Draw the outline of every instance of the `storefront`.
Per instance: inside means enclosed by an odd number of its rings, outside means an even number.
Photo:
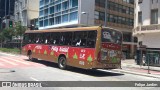
[[[151,66],[160,66],[160,49],[156,49],[146,48],[147,49],[143,49],[137,50],[137,55],[136,53],[137,57],[137,64],[139,65],[143,65],[143,59],[142,59],[145,54],[145,58],[144,62],[145,60],[145,65],[149,65],[148,64]]]
[[[149,59],[149,65],[154,66],[160,66],[160,49],[147,49],[146,54],[146,62],[147,64]]]

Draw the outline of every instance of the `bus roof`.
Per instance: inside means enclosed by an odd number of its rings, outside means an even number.
[[[62,31],[60,32],[71,31],[81,31],[86,30],[84,31],[89,30],[99,30],[97,29],[101,26],[93,26],[91,27],[83,27],[69,28],[61,28],[53,29],[39,30],[28,30],[24,33],[37,33],[50,32],[57,32]],[[107,27],[103,27],[101,28],[111,29],[116,31],[120,31],[112,28]]]

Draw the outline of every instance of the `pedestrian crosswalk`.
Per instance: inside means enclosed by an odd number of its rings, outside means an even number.
[[[28,57],[24,56],[0,56],[0,68],[16,68],[31,67],[39,67],[46,66],[40,63],[29,61],[28,62]]]

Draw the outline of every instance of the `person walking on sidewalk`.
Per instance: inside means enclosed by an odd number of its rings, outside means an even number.
[[[144,53],[142,59],[143,66],[147,65],[146,64],[146,58]]]

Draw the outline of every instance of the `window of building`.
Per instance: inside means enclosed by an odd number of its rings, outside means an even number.
[[[54,25],[54,18],[50,18],[49,21],[49,25]]]
[[[44,5],[44,1],[42,0],[40,2],[40,6],[43,6]],[[26,1],[28,0],[24,0]]]
[[[54,6],[53,6],[51,7],[50,8],[50,14],[54,13]]]
[[[63,10],[64,10],[68,9],[69,5],[69,2],[67,1],[65,2],[63,2],[62,5]]]
[[[55,18],[56,22],[55,20],[55,24],[60,24],[61,22],[61,16],[59,16]]]
[[[38,22],[40,23],[40,27],[43,27],[43,21]]]
[[[118,19],[118,23],[121,24],[122,24],[122,17],[119,16]]]
[[[108,21],[111,22],[113,21],[113,15],[108,14]]]
[[[71,7],[75,7],[78,6],[78,0],[70,0],[70,5]]]
[[[61,4],[59,4],[55,6],[55,12],[57,12],[61,11]]]
[[[74,13],[70,13],[70,21],[73,21],[78,19],[78,12],[72,12]]]
[[[98,21],[99,17],[99,12],[97,11],[95,11],[94,16],[95,14],[95,19],[97,19]]]
[[[48,19],[47,19],[45,20],[44,21],[44,26],[48,26]]]
[[[40,17],[41,16],[45,15],[44,14],[43,10],[41,11],[40,11],[39,15],[40,13]]]
[[[132,33],[125,33],[124,31],[123,36],[123,41],[126,42],[131,42],[132,41],[131,36],[132,38]]]
[[[118,18],[119,17],[115,16],[113,18],[113,23],[117,23],[118,22]]]
[[[138,24],[142,24],[142,12],[138,12]]]
[[[105,13],[103,12],[99,12],[99,20],[103,20],[104,22],[105,18]]]
[[[49,4],[49,0],[45,0],[45,5]]]
[[[97,6],[105,8],[105,0],[95,0],[96,7]]]
[[[68,22],[68,14],[64,15],[62,17],[62,22]]]
[[[48,8],[44,10],[44,15],[47,16],[48,16]]]
[[[138,4],[141,4],[143,1],[144,0],[138,0]]]
[[[151,10],[151,24],[158,24],[158,9],[153,9],[155,10]]]

